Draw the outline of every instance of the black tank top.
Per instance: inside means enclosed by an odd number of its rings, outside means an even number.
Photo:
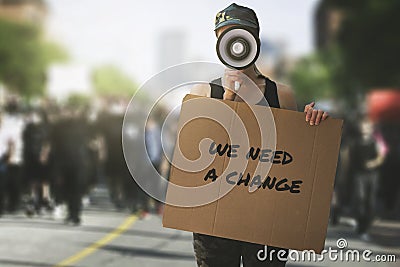
[[[277,86],[275,82],[264,76],[260,76],[265,79],[265,85],[266,87],[264,92],[264,96],[268,103],[270,107],[279,108],[280,108],[280,106],[277,91]],[[211,89],[211,98],[223,99],[224,90],[221,84],[221,78],[219,78],[214,80],[210,83]],[[258,104],[259,105],[266,105],[265,101],[261,100]]]

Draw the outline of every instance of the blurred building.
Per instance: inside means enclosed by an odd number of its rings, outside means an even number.
[[[281,60],[283,56],[284,52],[284,48],[285,46],[283,42],[279,41],[273,41],[269,39],[263,38],[261,38],[261,42],[260,53],[259,57],[257,61],[257,65],[262,69],[262,71],[269,74],[274,72],[274,70]]]
[[[0,0],[0,18],[6,19],[19,22],[26,22],[35,24],[42,25],[47,15],[47,8],[45,2],[42,0]]]
[[[157,64],[160,70],[164,69],[183,62],[185,57],[186,49],[186,41],[185,43],[186,37],[183,31],[170,30],[172,31],[167,31],[162,33],[159,38],[158,45],[158,64]]]
[[[335,6],[332,0],[321,0],[318,5],[316,9],[314,21],[315,28],[314,26],[315,33],[314,36],[315,40],[314,40],[316,48],[324,48],[331,44],[335,41],[337,34],[344,17],[343,13],[340,9]]]
[[[288,56],[286,43],[282,40],[272,40],[265,38],[261,38],[261,42],[260,53],[259,57],[256,62],[257,66],[262,73],[274,79],[281,81],[285,79],[290,68],[293,65],[294,59]]]
[[[158,43],[156,47],[157,60],[156,63],[158,71],[162,71],[168,68],[178,64],[184,63],[186,57],[187,49],[186,34],[181,30],[167,30],[158,35]],[[165,75],[158,75],[157,84],[154,84],[151,91],[147,92],[153,96],[158,98],[160,94],[164,94],[166,91],[171,89],[176,86],[176,82],[182,77],[187,77],[193,74],[189,71],[185,73],[182,72],[180,73],[172,71]],[[174,98],[171,93],[169,96],[164,98],[163,102],[173,102]]]

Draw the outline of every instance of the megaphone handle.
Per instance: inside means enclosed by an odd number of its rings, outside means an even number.
[[[236,81],[234,83],[234,89],[236,93],[238,91],[240,87],[240,83]]]

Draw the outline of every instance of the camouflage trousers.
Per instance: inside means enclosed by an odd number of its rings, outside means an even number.
[[[258,252],[265,249],[265,246],[263,245],[240,241],[217,237],[210,236],[202,234],[193,233],[193,243],[196,260],[199,267],[239,267],[242,259],[243,266],[246,267],[284,267],[287,261],[280,261],[277,257],[277,252],[280,250],[285,250],[287,256],[287,249],[283,249],[270,246],[267,247],[267,256],[272,249],[274,249],[276,253],[272,253],[272,259],[268,257],[264,260],[259,260],[257,256]]]

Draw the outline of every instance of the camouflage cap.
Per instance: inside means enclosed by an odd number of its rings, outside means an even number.
[[[247,27],[254,29],[258,36],[259,33],[259,23],[255,12],[250,8],[238,5],[234,3],[217,13],[215,20],[215,30],[227,25],[239,25]]]

